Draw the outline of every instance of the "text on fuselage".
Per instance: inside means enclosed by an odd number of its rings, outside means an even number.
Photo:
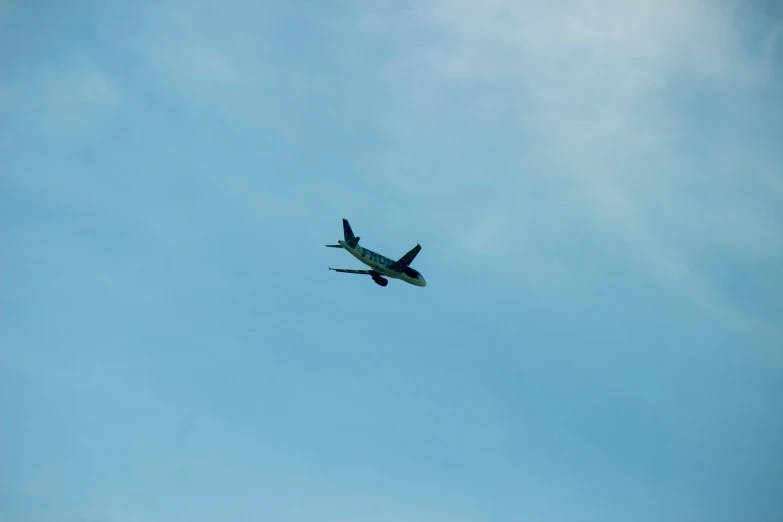
[[[361,254],[362,258],[366,258],[383,266],[389,267],[396,262],[383,256],[360,246],[355,249]]]

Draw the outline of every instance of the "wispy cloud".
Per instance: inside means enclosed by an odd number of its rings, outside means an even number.
[[[736,22],[739,6],[700,1],[627,3],[535,2],[517,3],[498,0],[481,4],[436,0],[401,8],[394,6],[366,10],[359,26],[390,38],[396,52],[377,69],[391,85],[397,116],[392,118],[390,128],[401,154],[413,152],[412,164],[424,156],[430,142],[443,154],[458,158],[466,148],[507,159],[491,172],[478,163],[462,169],[448,159],[415,166],[405,184],[431,194],[431,218],[439,220],[444,233],[456,235],[469,253],[483,254],[493,246],[507,255],[497,257],[502,266],[507,256],[526,256],[525,251],[553,249],[554,255],[537,263],[568,271],[555,244],[574,240],[574,233],[603,237],[607,249],[631,254],[662,282],[709,307],[735,307],[719,281],[702,274],[699,267],[706,258],[727,255],[770,263],[783,258],[780,208],[783,203],[783,182],[778,174],[781,157],[769,136],[781,134],[780,121],[755,117],[767,111],[782,112],[774,87],[779,69],[771,76],[764,73],[776,28],[769,28],[763,49],[750,47]],[[489,121],[505,123],[516,136],[481,135]],[[503,194],[478,204],[486,187],[494,187]],[[774,318],[767,311],[761,314],[772,328]],[[753,315],[757,312],[734,310],[733,316]],[[395,168],[394,177],[405,176],[406,168]]]

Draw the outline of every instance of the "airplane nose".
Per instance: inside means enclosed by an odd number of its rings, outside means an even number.
[[[419,286],[423,287],[426,286],[426,281],[422,275],[420,273],[419,276]]]

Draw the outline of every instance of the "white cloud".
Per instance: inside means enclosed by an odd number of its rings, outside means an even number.
[[[621,250],[633,253],[655,277],[707,307],[729,308],[736,317],[744,316],[711,281],[694,268],[707,250],[713,256],[729,250],[745,262],[760,256],[768,260],[783,256],[778,207],[783,206],[778,157],[771,146],[745,137],[745,129],[759,125],[743,106],[763,107],[771,84],[764,60],[745,48],[731,5],[698,0],[634,2],[539,2],[431,0],[402,11],[392,6],[365,12],[359,26],[393,42],[397,53],[379,69],[393,88],[395,115],[389,124],[399,155],[413,154],[418,159],[450,155],[455,161],[440,172],[436,165],[416,165],[407,183],[399,183],[406,169],[394,168],[394,185],[416,186],[433,194],[431,216],[470,253],[483,255],[490,246],[502,245],[551,272],[558,264],[567,271],[555,245],[582,233],[598,234]],[[489,154],[485,169],[459,163],[462,151],[485,139],[479,130],[503,128],[511,135],[498,146],[507,159],[501,165]],[[493,186],[503,193],[481,205],[479,188]],[[773,30],[766,40],[765,56],[773,52],[777,33]],[[530,153],[537,153],[538,162],[525,161]],[[497,255],[502,266],[507,256]],[[538,233],[525,223],[534,223]]]

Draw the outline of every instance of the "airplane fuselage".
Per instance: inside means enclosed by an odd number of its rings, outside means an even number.
[[[352,247],[345,241],[339,239],[338,243],[361,262],[370,267],[379,274],[385,277],[397,279],[401,280],[413,285],[422,287],[426,285],[426,282],[421,274],[414,270],[407,269],[416,275],[414,277],[402,271],[396,271],[390,268],[396,261],[358,245]]]

